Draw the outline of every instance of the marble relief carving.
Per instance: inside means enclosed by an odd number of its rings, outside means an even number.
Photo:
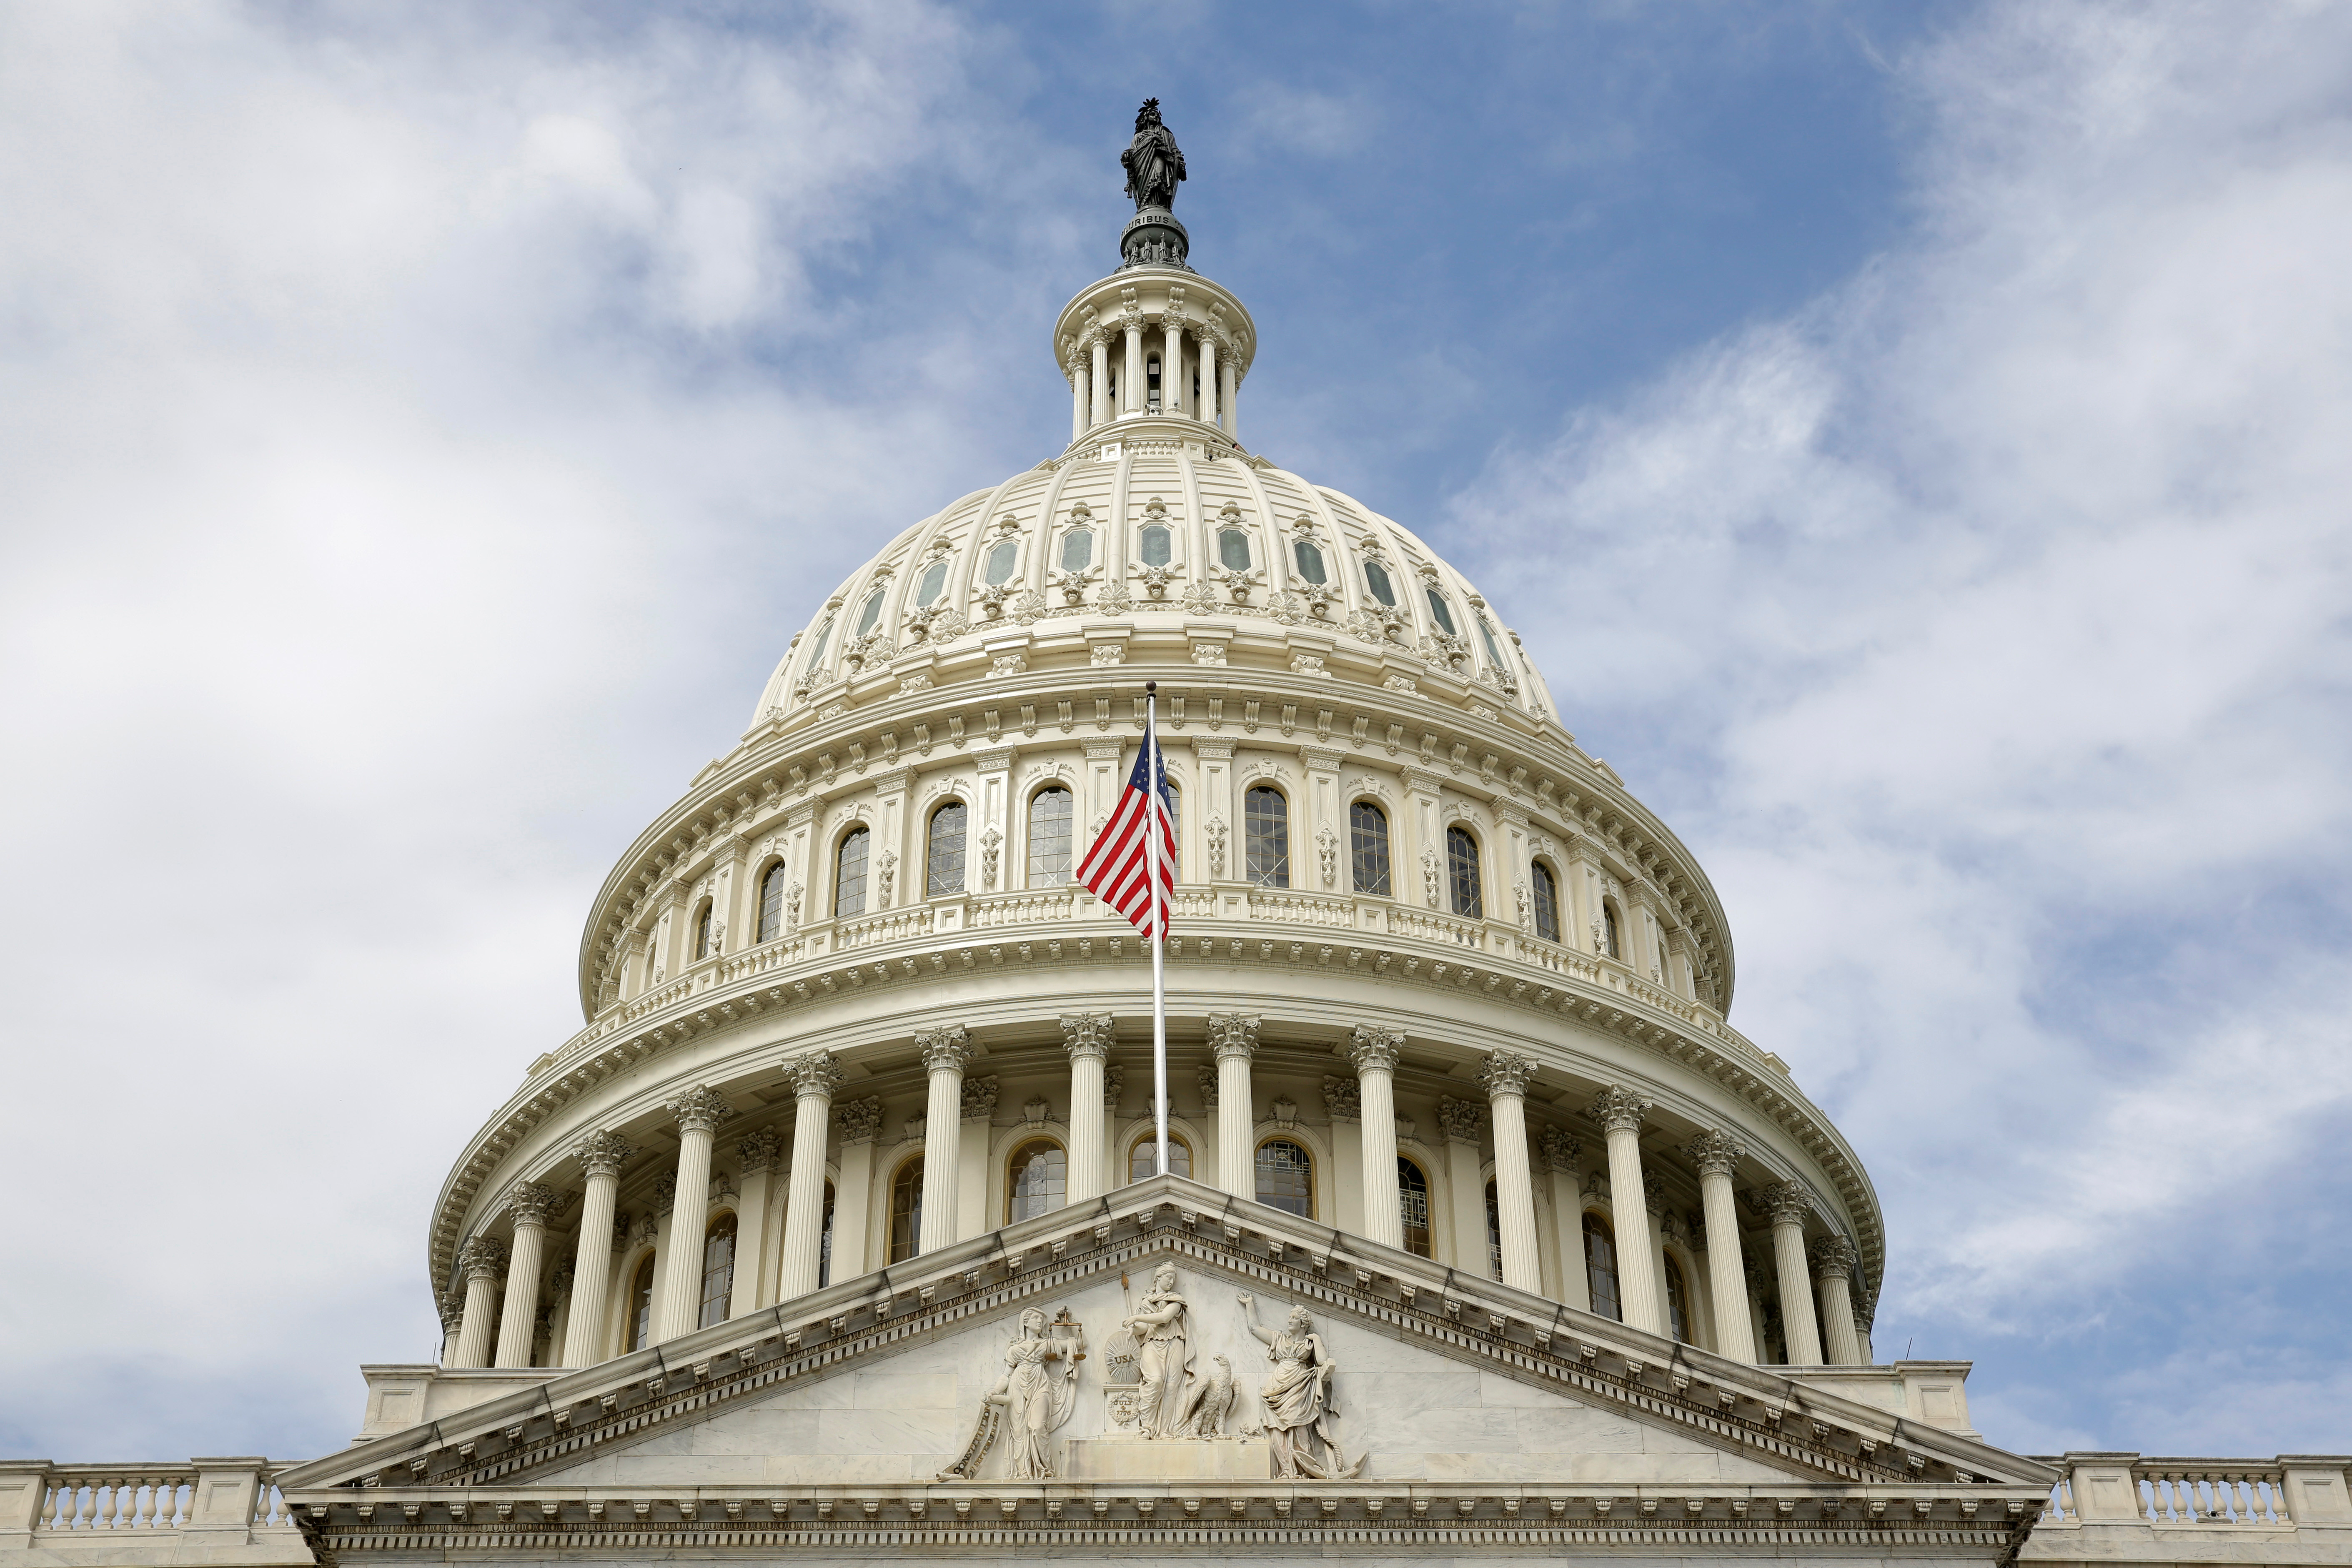
[[[1051,1461],[1051,1435],[1067,1421],[1076,1399],[1076,1363],[1084,1359],[1084,1331],[1065,1308],[1050,1323],[1042,1309],[1032,1308],[1022,1313],[1019,1335],[1003,1350],[1005,1373],[985,1397],[966,1448],[954,1464],[939,1473],[938,1480],[975,1480],[987,1454],[1002,1438],[1007,1451],[1006,1478],[1017,1479],[1050,1479],[1055,1473]]]
[[[1344,1458],[1336,1436],[1337,1409],[1328,1387],[1336,1368],[1320,1335],[1314,1331],[1312,1316],[1301,1306],[1291,1310],[1281,1331],[1259,1324],[1252,1294],[1238,1295],[1249,1332],[1267,1347],[1267,1358],[1275,1366],[1260,1391],[1265,1408],[1265,1424],[1280,1479],[1351,1479],[1362,1469],[1366,1455],[1350,1463]]]

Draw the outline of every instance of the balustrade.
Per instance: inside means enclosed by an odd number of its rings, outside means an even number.
[[[35,1527],[43,1531],[163,1531],[182,1529],[194,1522],[198,1474],[193,1465],[160,1465],[128,1467],[57,1466],[47,1472]],[[275,1468],[263,1470],[251,1518],[242,1521],[210,1521],[206,1523],[291,1524],[291,1519],[272,1479]]]
[[[1358,919],[1355,902],[1349,900],[1254,888],[1246,899],[1250,918],[1278,922],[1349,929],[1356,927]]]
[[[2117,1455],[2042,1457],[2042,1462],[2065,1468],[2042,1511],[2043,1524],[2065,1526],[2128,1524],[2116,1505],[2127,1495],[2137,1522],[2151,1527],[2240,1527],[2273,1530],[2294,1529],[2288,1497],[2286,1463],[2281,1460],[2145,1458]],[[2107,1500],[2086,1518],[2080,1500],[2084,1485],[2092,1485],[2092,1496]],[[2129,1476],[2128,1494],[2118,1483],[2126,1468]],[[2088,1483],[2081,1479],[2085,1468],[2093,1472]]]

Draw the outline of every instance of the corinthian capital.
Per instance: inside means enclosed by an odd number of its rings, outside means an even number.
[[[871,1142],[877,1134],[882,1113],[882,1105],[878,1098],[868,1097],[849,1102],[838,1108],[835,1116],[845,1144]]]
[[[1480,1141],[1486,1120],[1486,1109],[1475,1102],[1446,1097],[1438,1101],[1439,1121],[1446,1137],[1452,1141],[1475,1144]]]
[[[1358,1122],[1361,1119],[1360,1082],[1328,1075],[1321,1081],[1328,1116],[1334,1121]]]
[[[1107,1013],[1063,1014],[1058,1020],[1064,1035],[1066,1049],[1072,1061],[1089,1057],[1098,1059],[1105,1058],[1113,1035],[1113,1016]]]
[[[1790,1182],[1756,1189],[1750,1197],[1757,1208],[1769,1216],[1775,1225],[1788,1223],[1801,1225],[1813,1212],[1811,1194],[1802,1183]]]
[[[1588,1114],[1608,1132],[1640,1131],[1653,1103],[1622,1087],[1612,1085],[1595,1097],[1588,1107]]]
[[[1497,1050],[1487,1055],[1480,1072],[1480,1081],[1491,1098],[1523,1096],[1528,1083],[1536,1070],[1535,1065],[1529,1058],[1508,1051]]]
[[[1208,1040],[1215,1058],[1221,1061],[1228,1057],[1251,1058],[1256,1047],[1260,1018],[1256,1016],[1235,1013],[1212,1013],[1207,1017]]]
[[[1812,1238],[1808,1247],[1811,1271],[1817,1279],[1836,1278],[1851,1279],[1857,1263],[1857,1252],[1853,1243],[1842,1236],[1824,1236]]]
[[[509,1256],[507,1245],[492,1237],[477,1237],[468,1240],[460,1250],[459,1260],[461,1271],[467,1279],[496,1280],[505,1270]]]
[[[1402,1030],[1360,1024],[1353,1030],[1349,1052],[1350,1058],[1360,1073],[1369,1070],[1393,1071],[1404,1043],[1404,1035]]]
[[[1709,1131],[1700,1134],[1685,1146],[1684,1152],[1703,1175],[1731,1176],[1746,1153],[1746,1146],[1737,1139],[1720,1131]]]
[[[960,1072],[970,1060],[973,1053],[967,1029],[960,1026],[944,1026],[917,1033],[916,1042],[928,1069],[952,1068]]]
[[[558,1194],[553,1189],[540,1184],[519,1180],[507,1190],[506,1200],[515,1225],[543,1225],[558,1204]]]
[[[783,1147],[782,1134],[775,1128],[770,1126],[740,1140],[737,1146],[740,1173],[746,1176],[773,1169],[780,1162]]]
[[[707,1087],[699,1087],[665,1103],[665,1109],[677,1121],[682,1133],[692,1131],[710,1132],[724,1119],[733,1114],[733,1108],[724,1098]]]
[[[829,1100],[837,1089],[844,1076],[835,1058],[828,1052],[817,1051],[800,1056],[782,1065],[786,1079],[793,1084],[797,1097]]]
[[[1546,1127],[1538,1140],[1540,1151],[1548,1167],[1554,1171],[1573,1173],[1575,1163],[1581,1151],[1580,1139],[1558,1127]]]
[[[588,1176],[615,1176],[636,1152],[625,1140],[609,1131],[599,1131],[588,1135],[576,1145],[574,1152]]]

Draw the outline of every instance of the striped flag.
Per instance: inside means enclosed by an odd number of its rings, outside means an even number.
[[[1158,940],[1167,934],[1175,859],[1171,802],[1168,794],[1164,759],[1156,741],[1156,719],[1148,717],[1143,742],[1129,783],[1111,816],[1078,867],[1076,879],[1150,938]],[[1157,842],[1155,879],[1152,864],[1154,838]]]

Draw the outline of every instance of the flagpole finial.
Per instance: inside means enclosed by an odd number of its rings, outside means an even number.
[[[1147,680],[1146,687],[1147,695],[1156,695],[1157,680]]]

